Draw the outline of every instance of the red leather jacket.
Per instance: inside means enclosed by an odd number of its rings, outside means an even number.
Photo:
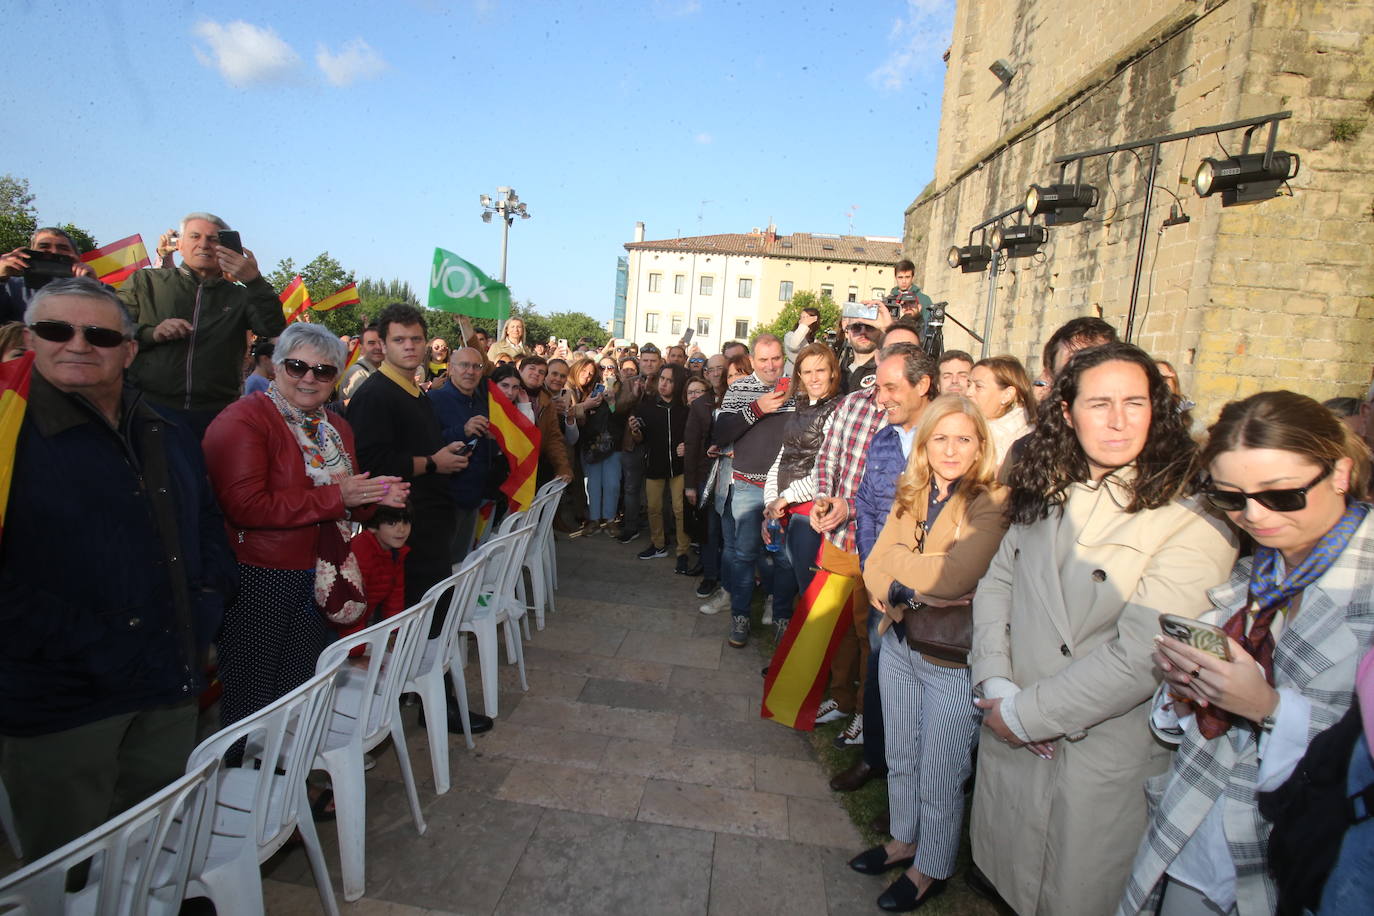
[[[339,485],[315,486],[306,473],[299,442],[266,394],[256,393],[235,401],[219,413],[208,429],[202,442],[209,476],[225,518],[230,544],[239,563],[266,568],[302,570],[315,567],[320,523],[344,518],[345,512]],[[329,419],[341,435],[345,447],[357,468],[352,430],[342,418],[330,412]]]

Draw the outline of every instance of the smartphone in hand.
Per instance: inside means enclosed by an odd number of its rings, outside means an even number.
[[[239,232],[231,230],[222,230],[218,232],[217,241],[220,246],[227,248],[242,256],[243,250]]]
[[[1190,646],[1227,661],[1232,660],[1226,635],[1222,629],[1214,625],[1171,614],[1160,614],[1160,626],[1164,633]]]

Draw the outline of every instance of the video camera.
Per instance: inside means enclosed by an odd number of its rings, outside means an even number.
[[[919,297],[919,289],[913,285],[904,291],[895,288],[885,297],[884,302],[894,320],[902,317],[904,311],[910,309],[914,314],[919,315],[922,307]]]
[[[53,280],[74,277],[73,268],[76,262],[68,256],[51,252],[25,248],[22,252],[27,256],[28,266],[24,273],[25,284],[28,289],[36,291]]]

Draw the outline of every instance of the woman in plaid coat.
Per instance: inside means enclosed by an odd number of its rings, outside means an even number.
[[[1208,592],[1215,610],[1203,619],[1224,627],[1231,661],[1161,635],[1154,659],[1167,680],[1151,723],[1159,734],[1182,739],[1171,770],[1145,784],[1152,816],[1118,912],[1269,914],[1276,910],[1277,897],[1265,863],[1270,826],[1258,813],[1255,793],[1276,788],[1290,775],[1313,737],[1338,722],[1351,703],[1356,667],[1374,635],[1374,529],[1369,504],[1356,500],[1369,482],[1369,454],[1340,421],[1310,398],[1283,391],[1263,393],[1226,406],[1200,458],[1211,475],[1207,498],[1256,541],[1255,555],[1238,562],[1228,583]]]

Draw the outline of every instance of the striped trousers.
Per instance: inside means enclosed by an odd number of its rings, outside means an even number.
[[[948,668],[929,663],[891,629],[883,634],[879,662],[879,679],[885,731],[891,834],[898,841],[916,844],[915,866],[922,874],[941,880],[954,874],[964,810],[963,785],[970,773],[972,749],[981,717],[973,703],[969,668]]]

